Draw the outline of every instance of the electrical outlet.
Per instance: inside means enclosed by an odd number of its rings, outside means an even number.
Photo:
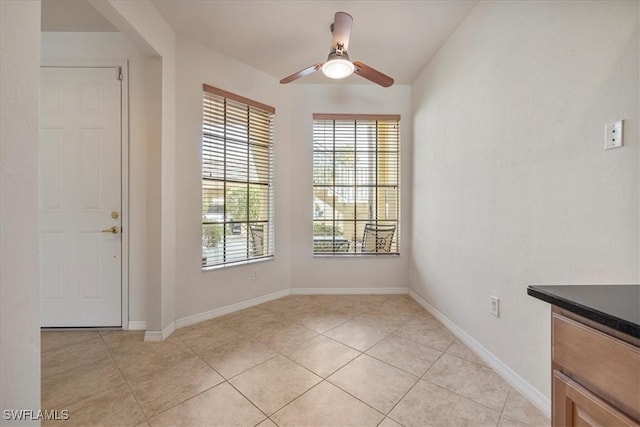
[[[495,316],[499,318],[499,298],[494,296],[490,296],[490,313]]]
[[[605,150],[622,147],[623,145],[623,120],[618,120],[618,121],[605,125]]]
[[[254,268],[252,271],[252,280],[258,280],[259,276],[258,274],[258,270]]]

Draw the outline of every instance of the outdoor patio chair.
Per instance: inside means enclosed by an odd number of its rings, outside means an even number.
[[[264,225],[260,224],[250,224],[249,226],[253,256],[255,257],[264,256]]]
[[[365,224],[362,247],[362,252],[385,253],[390,253],[393,239],[396,227],[396,225],[385,225]]]

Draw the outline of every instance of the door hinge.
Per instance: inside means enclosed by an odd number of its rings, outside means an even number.
[[[123,79],[122,67],[118,67],[117,70],[117,80],[118,80],[122,81]]]

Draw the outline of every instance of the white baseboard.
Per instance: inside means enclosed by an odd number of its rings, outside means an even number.
[[[449,319],[413,290],[409,289],[409,295],[452,332],[452,334],[467,346],[481,359],[511,385],[527,398],[547,416],[551,417],[551,400],[541,393],[514,371],[453,322]]]
[[[128,324],[128,330],[146,330],[147,328],[147,322],[145,321],[129,321]]]
[[[162,341],[162,331],[145,331],[144,337],[144,341]]]
[[[260,304],[290,295],[345,295],[368,294],[407,294],[410,290],[406,287],[396,287],[392,288],[289,288],[262,296],[193,315],[177,319],[169,325],[162,331],[145,331],[145,341],[160,341],[165,339],[177,329],[225,315],[234,312]],[[131,321],[129,324],[129,329],[135,329],[146,330],[146,321]]]
[[[291,295],[352,295],[385,294],[407,294],[409,290],[407,287],[396,287],[392,288],[291,288]]]
[[[408,294],[408,288],[404,287],[396,288],[289,288],[269,294],[226,306],[193,315],[178,319],[175,322],[176,328],[180,328],[211,319],[280,298],[290,295],[330,295],[375,294]]]
[[[290,294],[290,289],[286,289],[269,294],[226,306],[182,318],[177,319],[161,331],[145,331],[144,341],[162,341],[171,335],[177,329],[227,314],[257,305],[266,302],[286,296]],[[146,321],[144,323],[146,328]]]
[[[204,312],[178,319],[175,322],[176,328],[180,328],[204,321],[247,308],[286,296],[290,295],[291,292],[289,288],[272,293],[240,302]]]
[[[146,331],[144,337],[144,341],[162,341],[169,337],[176,329],[176,325],[175,321],[169,324],[161,331]]]

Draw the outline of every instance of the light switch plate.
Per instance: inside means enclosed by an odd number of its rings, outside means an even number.
[[[490,314],[495,315],[493,316],[499,317],[499,298],[492,295],[490,295]]]
[[[618,121],[605,125],[605,150],[622,147],[623,145],[623,120],[618,120]]]

